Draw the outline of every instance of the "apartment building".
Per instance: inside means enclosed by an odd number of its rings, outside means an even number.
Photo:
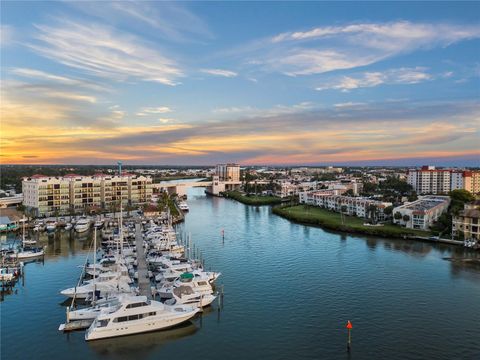
[[[311,192],[306,192],[299,194],[299,199],[301,203],[317,206],[333,211],[339,212],[343,212],[349,215],[364,218],[370,218],[374,217],[378,220],[381,221],[385,220],[388,216],[383,212],[386,207],[392,206],[392,203],[379,201],[360,197],[353,197],[338,195],[334,193],[339,190],[330,189]],[[371,211],[372,206],[375,207],[375,212]]]
[[[85,176],[70,174],[62,177],[52,177],[40,175],[36,175],[27,178],[23,178],[22,185],[24,196],[23,204],[34,216],[51,216],[57,213],[62,214],[68,214],[72,212],[79,213],[89,209],[97,208],[110,209],[114,203],[119,204],[121,199],[123,205],[130,204],[134,205],[149,202],[152,195],[152,177],[127,174],[123,176],[98,174],[90,176]]]
[[[473,239],[480,240],[480,199],[472,203],[464,205],[464,210],[460,211],[459,215],[454,216],[452,220],[452,226],[453,234],[458,236],[461,231],[464,235],[464,238],[469,240]]]
[[[430,196],[425,196],[413,202],[402,205],[393,209],[394,219],[394,223],[404,226],[408,228],[417,229],[428,230],[431,225],[436,221],[437,221],[441,214],[447,210],[450,203],[450,197],[446,196],[440,196],[428,195]],[[400,214],[401,218],[395,218],[396,213]]]
[[[480,193],[480,171],[470,171],[455,169],[437,169],[433,166],[424,166],[420,169],[409,169],[407,175],[407,181],[414,189],[418,194],[447,194],[449,191],[459,189],[464,189],[474,194]]]
[[[66,175],[63,177],[69,181],[70,197],[70,206],[73,212],[80,212],[88,208],[98,208],[102,206],[101,193],[101,180],[94,176],[87,176],[75,175]]]
[[[470,192],[475,195],[480,194],[480,171],[464,171],[463,174],[464,189]]]
[[[33,215],[37,216],[45,214],[52,215],[56,213],[68,213],[70,206],[70,180],[62,177],[50,177],[39,175],[35,175],[31,177],[23,179],[22,183],[23,203],[27,210]]]
[[[415,190],[419,194],[445,194],[449,192],[451,188],[451,170],[437,169],[433,166],[425,166],[420,169],[412,169],[408,170],[407,181]]]
[[[237,164],[219,164],[217,165],[216,166],[215,175],[217,175],[219,181],[224,182],[232,181],[235,182],[240,181],[240,166]]]

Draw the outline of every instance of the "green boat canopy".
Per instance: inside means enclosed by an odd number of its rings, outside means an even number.
[[[181,274],[180,278],[181,277],[183,279],[193,279],[193,277],[194,277],[192,273],[184,272],[186,273]]]

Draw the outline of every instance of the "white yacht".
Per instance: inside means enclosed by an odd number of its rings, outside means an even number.
[[[88,283],[79,286],[66,289],[61,291],[61,294],[70,298],[74,298],[84,299],[95,291],[99,291],[101,294],[119,292],[123,292],[128,293],[132,291],[128,282],[126,281],[120,281],[116,279],[112,279],[106,281],[93,283],[93,282]]]
[[[214,293],[213,288],[207,276],[196,276],[192,273],[184,273],[172,283],[166,283],[161,286],[158,292],[161,298],[173,298],[173,292],[175,288],[182,286],[186,286],[191,287],[193,291],[198,293],[201,295],[210,295]]]
[[[54,220],[48,220],[46,223],[46,231],[49,232],[53,232],[55,231],[57,226],[57,222]]]
[[[149,300],[144,296],[128,297],[123,300],[121,306],[115,311],[111,313],[103,314],[98,315],[85,334],[85,341],[142,333],[159,330],[171,327],[184,322],[192,318],[200,309],[187,305],[166,305],[153,300]]]
[[[98,229],[101,229],[104,225],[104,221],[100,220],[96,220],[94,224],[94,227]]]
[[[87,231],[90,227],[90,221],[86,218],[82,218],[78,220],[75,225],[75,230],[78,232],[83,232]]]
[[[105,300],[101,299],[96,304],[92,306],[71,311],[70,309],[68,312],[68,321],[77,320],[84,320],[95,319],[98,315],[110,313],[116,311],[121,305],[121,301],[123,294],[118,297],[114,297],[110,299]]]
[[[19,260],[22,259],[36,258],[44,256],[44,249],[42,248],[21,248],[16,254],[16,256]]]
[[[179,206],[180,210],[187,212],[189,211],[189,207],[187,203],[183,201],[181,202],[180,202],[178,206]]]
[[[174,288],[172,293],[173,297],[166,300],[164,304],[171,305],[179,304],[192,305],[198,307],[204,307],[210,305],[216,298],[216,296],[212,294],[200,294],[196,292],[189,286],[181,286]]]
[[[70,231],[73,227],[74,226],[70,223],[67,223],[65,226],[65,231]]]

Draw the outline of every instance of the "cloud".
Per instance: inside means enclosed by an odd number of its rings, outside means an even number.
[[[115,26],[120,22],[123,26],[133,28],[137,30],[143,30],[147,27],[155,31],[149,31],[151,36],[159,36],[168,41],[183,42],[195,42],[199,39],[212,39],[213,35],[205,21],[196,15],[187,8],[183,4],[170,2],[155,3],[144,1],[102,1],[100,2],[80,2],[82,3],[69,2],[69,5],[75,7],[76,10],[97,18],[101,19],[105,22]]]
[[[434,77],[428,73],[426,68],[420,67],[415,68],[406,68],[392,69],[384,71],[366,72],[351,76],[344,76],[336,78],[316,88],[319,91],[331,89],[344,91],[344,92],[355,89],[373,87],[385,84],[414,84],[434,79]]]
[[[0,47],[5,47],[13,43],[14,39],[14,28],[10,25],[1,24],[0,27]]]
[[[135,115],[140,116],[147,116],[152,115],[169,113],[173,111],[172,109],[166,106],[161,106],[159,107],[149,107],[143,108]]]
[[[241,55],[248,56],[247,65],[256,66],[266,71],[280,72],[289,76],[320,74],[332,71],[350,69],[370,65],[386,59],[420,50],[430,49],[441,46],[445,47],[455,43],[480,37],[480,25],[460,25],[441,23],[417,23],[406,21],[398,21],[386,23],[370,23],[348,24],[340,26],[333,26],[319,27],[304,31],[286,32],[252,42],[223,55],[230,56]]]
[[[175,85],[179,83],[175,80],[184,75],[176,63],[157,50],[153,44],[148,44],[133,35],[121,33],[105,26],[92,23],[86,24],[62,19],[57,26],[36,25],[38,32],[35,36],[38,42],[27,44],[30,48],[41,55],[68,66],[85,71],[90,74],[101,77],[119,81],[125,81],[130,79],[156,82],[168,85]]]
[[[85,88],[89,88],[93,90],[105,90],[107,89],[103,86],[88,80],[68,77],[54,74],[39,70],[27,68],[14,68],[10,70],[10,73],[21,77],[55,83],[72,86],[77,86]]]
[[[175,120],[172,118],[159,118],[158,121],[163,124],[165,124],[173,122]]]
[[[400,158],[425,157],[464,156],[477,152],[479,105],[476,100],[468,101],[448,101],[424,103],[409,101],[358,104],[340,103],[331,107],[321,107],[308,103],[292,105],[280,105],[267,109],[253,109],[251,114],[245,114],[240,111],[231,111],[229,118],[188,124],[159,124],[155,126],[130,125],[99,127],[97,122],[87,127],[67,127],[60,116],[53,121],[45,114],[48,124],[38,120],[39,111],[32,111],[31,127],[19,129],[14,127],[7,130],[2,151],[6,163],[22,162],[21,156],[32,154],[39,156],[35,161],[42,162],[64,163],[81,161],[85,163],[102,159],[120,158],[139,163],[183,163],[198,164],[231,159],[244,163],[267,164],[291,164],[351,161]],[[17,109],[26,110],[20,103]]]
[[[236,77],[238,74],[235,72],[229,70],[219,69],[202,69],[201,72],[212,75],[217,76],[232,78],[230,77]]]

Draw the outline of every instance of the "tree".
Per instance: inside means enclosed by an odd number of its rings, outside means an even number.
[[[389,206],[385,208],[383,212],[385,213],[383,214],[390,216],[393,212],[393,206]]]
[[[475,196],[466,190],[462,189],[458,189],[450,192],[449,195],[451,199],[450,209],[449,209],[451,214],[458,215],[458,214],[464,207],[465,203],[467,203],[475,200]]]
[[[411,202],[416,201],[418,198],[418,196],[416,192],[414,190],[408,197],[408,201]]]
[[[346,196],[354,197],[355,195],[352,189],[347,189],[349,190],[345,191],[343,195]]]
[[[406,214],[404,215],[403,216],[403,220],[404,222],[408,222],[410,220],[410,216]]]
[[[399,220],[402,218],[402,214],[400,212],[396,212],[394,215],[394,219]]]
[[[452,200],[453,201],[458,201],[464,203],[462,204],[466,203],[471,202],[475,200],[475,196],[468,191],[464,189],[457,189],[449,192],[449,194],[448,194]]]

